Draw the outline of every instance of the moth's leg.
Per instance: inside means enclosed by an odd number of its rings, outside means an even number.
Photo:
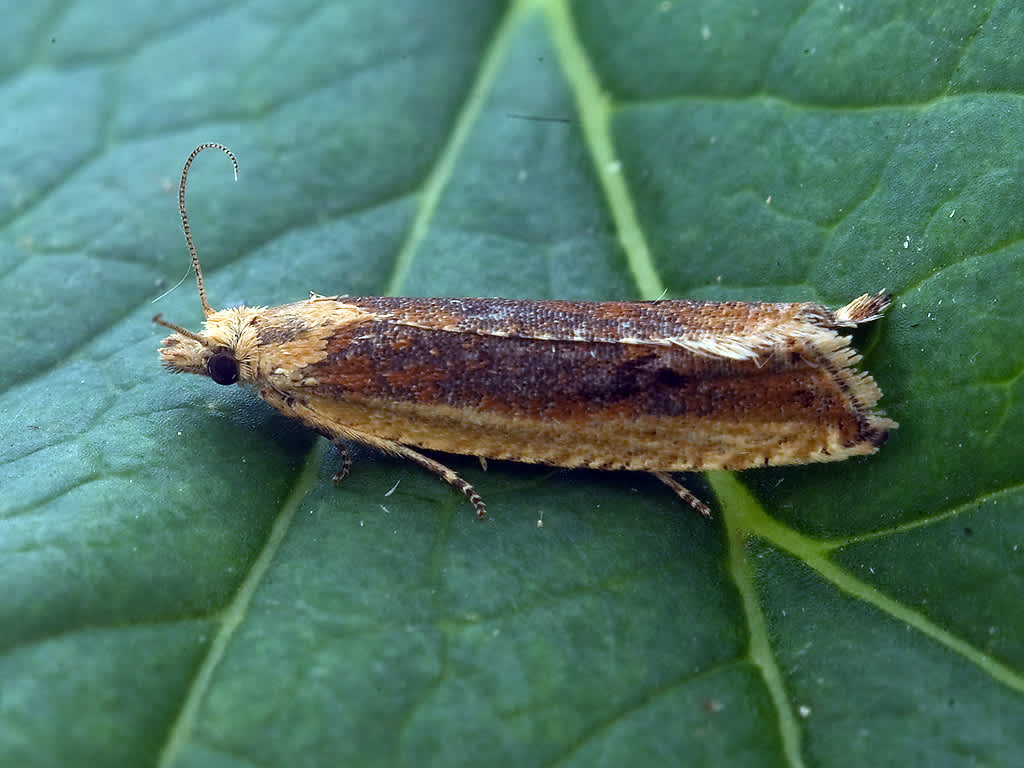
[[[390,453],[407,458],[419,464],[462,492],[473,506],[478,520],[484,520],[487,516],[486,505],[473,486],[458,475],[455,471],[436,461],[404,445],[395,443],[387,446],[386,450]]]
[[[705,517],[711,519],[711,511],[708,505],[702,501],[688,489],[672,477],[669,473],[659,471],[655,471],[650,473],[655,477],[666,485],[680,498]]]
[[[332,478],[332,482],[337,485],[349,474],[352,463],[350,454],[345,443],[340,441],[331,441],[341,454],[342,460],[342,464]]]

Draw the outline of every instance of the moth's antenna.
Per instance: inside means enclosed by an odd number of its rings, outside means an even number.
[[[209,318],[215,312],[207,300],[204,287],[201,268],[196,249],[194,245],[188,221],[185,200],[185,192],[188,173],[193,160],[204,150],[212,148],[220,150],[230,158],[234,167],[234,177],[237,182],[238,174],[238,164],[237,159],[231,150],[219,143],[205,143],[196,147],[187,158],[182,173],[179,189],[179,206],[184,231],[192,259],[192,265],[195,271],[198,290],[205,317]]]

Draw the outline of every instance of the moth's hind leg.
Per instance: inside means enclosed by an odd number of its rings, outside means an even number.
[[[455,471],[436,461],[404,445],[395,443],[389,445],[385,448],[388,452],[411,460],[439,476],[443,480],[461,491],[473,506],[478,520],[484,520],[487,516],[486,505],[473,486],[458,475]]]
[[[680,483],[667,472],[659,471],[649,472],[659,480],[670,488],[680,498],[701,514],[706,518],[711,518],[711,511],[708,505],[702,501],[688,489]]]

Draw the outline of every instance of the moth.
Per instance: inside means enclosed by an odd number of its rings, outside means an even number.
[[[882,394],[870,375],[857,369],[860,357],[843,331],[879,318],[892,300],[885,292],[860,296],[834,312],[816,303],[713,302],[680,300],[594,302],[484,298],[428,298],[320,296],[276,307],[242,306],[215,311],[208,302],[186,212],[185,191],[189,167],[200,152],[213,147],[228,155],[238,173],[236,156],[222,144],[205,143],[188,155],[179,184],[179,207],[205,319],[201,333],[154,317],[173,332],[163,339],[160,356],[167,370],[205,375],[218,384],[248,386],[278,411],[325,436],[341,450],[342,464],[333,479],[338,483],[351,468],[346,442],[362,444],[416,462],[464,493],[481,519],[487,515],[484,501],[467,480],[422,450],[571,468],[642,471],[653,475],[705,516],[710,509],[670,473],[836,461],[874,453],[898,424],[874,408]]]

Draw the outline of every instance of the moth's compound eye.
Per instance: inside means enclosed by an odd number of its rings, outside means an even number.
[[[230,352],[222,351],[214,354],[210,357],[207,363],[207,370],[210,377],[217,383],[223,385],[229,385],[238,381],[239,375],[239,366],[237,360]]]

